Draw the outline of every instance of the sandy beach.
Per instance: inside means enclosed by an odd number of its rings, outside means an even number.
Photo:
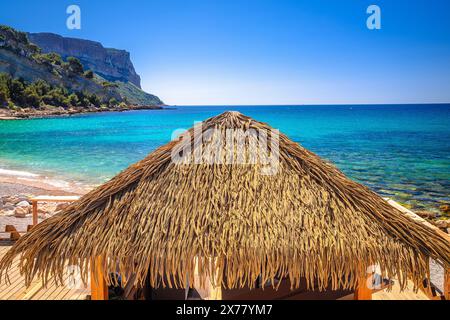
[[[6,225],[14,225],[18,231],[26,230],[27,226],[31,224],[32,220],[31,213],[31,205],[26,206],[26,212],[23,216],[21,210],[17,208],[22,201],[27,201],[28,197],[45,195],[52,196],[80,196],[88,192],[91,187],[86,187],[76,183],[52,179],[44,176],[28,172],[0,169],[0,233],[4,230]],[[39,217],[39,222],[56,212],[57,204],[45,203],[40,206]]]
[[[37,174],[26,172],[11,170],[0,169],[0,196],[7,195],[11,195],[23,193],[35,195],[81,195],[86,193],[90,189],[79,184],[59,180],[55,180]]]

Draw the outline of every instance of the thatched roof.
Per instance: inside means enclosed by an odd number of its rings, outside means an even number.
[[[52,275],[62,279],[64,266],[76,264],[81,267],[83,280],[87,282],[91,257],[104,256],[104,271],[131,275],[135,285],[142,285],[148,275],[152,286],[184,287],[188,278],[193,280],[196,256],[199,260],[199,276],[208,276],[227,288],[236,288],[246,285],[253,287],[259,275],[264,282],[276,276],[288,276],[295,288],[302,281],[306,281],[310,288],[325,289],[330,283],[333,288],[353,289],[368,266],[379,263],[384,276],[396,277],[403,286],[407,277],[419,284],[429,273],[428,258],[436,259],[446,266],[450,266],[450,243],[434,230],[405,216],[368,188],[349,179],[332,166],[280,133],[279,140],[279,167],[274,175],[263,173],[262,164],[204,163],[197,164],[175,163],[171,156],[174,150],[181,155],[180,141],[173,141],[157,149],[144,159],[126,169],[111,180],[92,191],[62,212],[44,221],[18,241],[0,263],[0,270],[5,271],[18,254],[21,258],[21,271],[25,273],[28,284],[36,276],[42,276],[45,281]],[[202,129],[204,133],[213,128],[224,134],[227,129],[250,129],[271,131],[269,126],[236,112],[228,112],[204,121]],[[202,145],[204,154],[212,144],[222,143],[225,135],[215,134],[208,140],[191,139],[195,146]],[[245,151],[233,149],[231,154],[248,156]],[[216,261],[216,268],[206,267],[208,261]],[[273,146],[270,152],[277,153]]]

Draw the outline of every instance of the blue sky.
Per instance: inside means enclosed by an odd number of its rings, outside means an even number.
[[[405,103],[450,102],[450,0],[370,0],[316,0],[312,1],[292,0],[146,0],[117,1],[15,0],[0,2],[0,22],[25,31],[36,32],[46,31],[68,36],[100,41],[104,46],[130,50],[135,67],[142,78],[143,89],[160,96],[168,104],[292,104]],[[74,3],[81,7],[82,30],[67,30],[66,25],[66,7]],[[369,30],[366,26],[366,9],[372,3],[381,7],[382,30]]]

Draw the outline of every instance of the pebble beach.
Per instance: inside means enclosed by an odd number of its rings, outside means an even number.
[[[30,197],[45,195],[48,196],[79,196],[85,194],[89,189],[74,185],[58,183],[48,178],[33,174],[22,173],[20,172],[3,170],[0,174],[0,233],[5,230],[6,225],[11,225],[20,231],[25,231],[32,221]],[[40,221],[51,216],[66,206],[67,203],[43,203],[39,205],[38,215]]]

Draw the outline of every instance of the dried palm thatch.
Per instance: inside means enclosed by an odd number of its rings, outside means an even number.
[[[354,289],[368,266],[380,264],[383,275],[397,278],[403,288],[407,278],[412,279],[416,285],[429,276],[428,258],[436,259],[446,267],[450,267],[450,249],[448,240],[433,230],[407,217],[369,189],[347,178],[337,169],[281,134],[279,138],[279,166],[274,175],[262,174],[263,163],[230,164],[225,162],[190,164],[186,161],[179,163],[172,161],[171,154],[179,154],[188,159],[180,141],[173,141],[153,152],[143,160],[131,166],[103,185],[90,192],[64,211],[44,221],[17,242],[0,263],[0,270],[4,277],[14,258],[19,255],[21,260],[20,268],[29,284],[36,275],[48,282],[51,275],[62,281],[65,265],[80,265],[83,281],[88,282],[89,263],[93,257],[102,256],[104,272],[118,272],[128,276],[135,286],[142,286],[147,278],[153,287],[185,287],[187,278],[192,285],[196,267],[201,277],[211,279],[225,288],[253,287],[259,276],[263,283],[276,277],[288,277],[295,288],[304,280],[310,289]],[[204,121],[201,132],[205,133],[210,129],[218,129],[207,139],[194,138],[192,129],[185,136],[191,145],[202,148],[200,153],[206,153],[212,145],[218,145],[230,154],[249,156],[247,151],[221,144],[227,129],[251,129],[270,132],[271,127],[236,112],[228,112]],[[250,145],[255,136],[249,135],[245,145]],[[223,160],[224,154],[213,155]]]

